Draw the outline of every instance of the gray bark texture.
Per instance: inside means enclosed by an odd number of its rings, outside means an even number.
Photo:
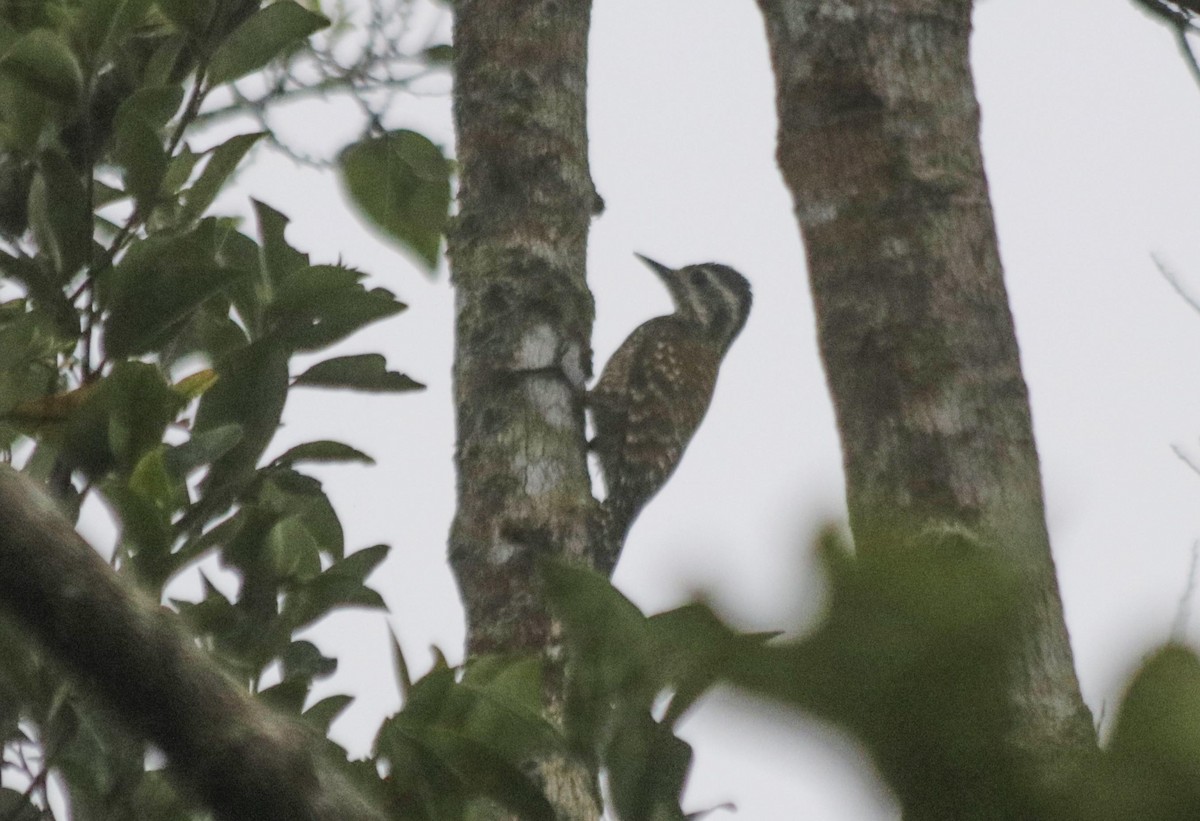
[[[179,618],[128,584],[79,536],[48,495],[31,480],[6,466],[0,466],[0,608],[34,638],[45,652],[125,724],[132,733],[153,743],[167,755],[174,778],[222,819],[257,819],[283,821],[382,821],[386,817],[365,800],[334,764],[322,756],[326,740],[266,707],[219,670],[181,626]]]
[[[1022,632],[1009,686],[1016,724],[1011,740],[1017,759],[1051,775],[1096,744],[1091,718],[1080,694],[1050,551],[1029,404],[1002,272],[979,142],[979,113],[968,60],[971,0],[758,0],[765,19],[777,87],[779,165],[792,195],[806,251],[821,351],[841,436],[852,530],[862,556],[948,536],[999,549],[1022,578]]]
[[[455,67],[454,110],[459,168],[458,215],[450,235],[449,252],[457,301],[454,392],[457,426],[458,507],[450,536],[450,560],[467,613],[468,654],[531,652],[549,660],[547,690],[553,711],[561,696],[558,629],[543,603],[535,568],[540,557],[568,558],[591,564],[598,519],[588,471],[584,419],[585,385],[591,375],[592,298],[584,274],[589,221],[600,206],[588,167],[585,99],[590,0],[461,0],[455,4]],[[599,817],[592,774],[569,761],[538,762],[546,792],[564,820]]]

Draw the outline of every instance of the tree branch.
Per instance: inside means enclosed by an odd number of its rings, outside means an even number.
[[[169,758],[175,777],[223,819],[288,819],[380,821],[385,817],[357,792],[340,769],[321,751],[324,740],[292,721],[270,711],[219,670],[180,625],[178,617],[136,589],[127,586],[75,530],[37,483],[4,465],[0,469],[0,603],[58,663],[110,707],[130,731],[158,746]]]

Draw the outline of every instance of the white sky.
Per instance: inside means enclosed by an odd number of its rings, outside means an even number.
[[[1200,319],[1156,273],[1150,254],[1162,257],[1200,295],[1200,175],[1195,158],[1200,129],[1200,97],[1164,28],[1140,14],[1128,0],[982,0],[977,11],[974,60],[983,113],[984,149],[1042,460],[1055,554],[1085,699],[1109,723],[1125,679],[1145,650],[1167,637],[1186,584],[1193,543],[1200,537],[1200,480],[1171,451],[1178,444],[1200,460]],[[590,125],[593,175],[608,207],[591,234],[590,279],[597,297],[596,368],[637,323],[669,309],[668,296],[631,254],[637,250],[673,265],[712,260],[733,264],[754,282],[756,309],[725,365],[713,408],[675,478],[639,519],[616,577],[617,585],[650,613],[682,604],[693,590],[707,590],[735,623],[748,629],[799,628],[819,613],[822,594],[805,546],[815,523],[844,515],[838,445],[819,358],[792,206],[775,168],[773,87],[760,17],[752,0],[596,0],[591,51]],[[353,548],[388,541],[394,556],[371,580],[392,606],[392,619],[415,673],[428,666],[430,644],[459,659],[463,621],[444,553],[453,508],[451,363],[452,299],[445,272],[432,282],[358,226],[332,181],[261,152],[238,191],[218,207],[243,213],[248,191],[293,217],[289,239],[321,261],[343,256],[411,303],[410,311],[361,335],[344,352],[383,350],[392,366],[430,385],[424,394],[388,397],[308,391],[292,400],[279,447],[322,436],[340,439],[373,453],[381,465],[322,470]],[[697,752],[688,809],[733,800],[745,820],[877,821],[899,817],[852,743],[791,712],[722,695],[705,703],[684,727]],[[335,728],[341,741],[364,753],[380,718],[397,707],[382,616],[334,617],[313,633],[320,647],[341,657],[339,673],[317,694],[349,691],[363,696]],[[331,147],[355,134],[350,110],[327,104],[293,114],[297,142]],[[401,103],[391,124],[418,128],[449,144],[449,99],[435,96]]]

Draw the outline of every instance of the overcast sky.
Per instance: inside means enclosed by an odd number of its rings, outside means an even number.
[[[1146,649],[1167,638],[1178,613],[1200,524],[1200,479],[1171,450],[1176,445],[1200,461],[1200,317],[1167,284],[1151,261],[1155,254],[1200,296],[1200,96],[1167,33],[1126,0],[982,0],[975,15],[974,64],[983,113],[984,151],[1043,467],[1054,552],[1085,698],[1107,725],[1128,674]],[[753,281],[755,310],[725,364],[714,404],[675,478],[639,519],[615,578],[618,586],[648,613],[668,609],[702,589],[742,628],[800,630],[820,613],[823,587],[810,562],[806,540],[818,522],[844,516],[840,459],[791,205],[775,167],[773,86],[761,22],[753,0],[596,0],[591,44],[590,119],[593,176],[608,208],[592,232],[589,277],[597,298],[596,369],[635,325],[670,308],[667,294],[632,255],[636,250],[673,265],[713,260],[734,265]],[[291,215],[290,240],[322,262],[342,256],[409,301],[410,311],[354,339],[344,352],[382,350],[392,366],[430,385],[424,394],[393,397],[296,392],[277,449],[315,437],[335,437],[373,453],[380,466],[330,468],[320,472],[346,525],[349,547],[390,542],[393,557],[371,580],[392,606],[392,621],[416,673],[428,667],[431,644],[460,659],[464,624],[444,553],[453,500],[451,400],[452,299],[445,271],[432,281],[356,223],[333,182],[261,151],[238,191],[221,199],[220,209],[245,213],[248,192]],[[733,800],[746,820],[878,821],[899,817],[853,743],[794,713],[721,695],[704,704],[684,726],[697,751],[688,809]],[[334,729],[355,753],[365,752],[380,718],[398,707],[382,616],[339,616],[314,631],[314,641],[340,658],[339,673],[316,694],[349,691],[363,696]],[[297,143],[325,149],[355,136],[352,110],[328,104],[292,113]],[[420,129],[448,146],[451,140],[448,97],[435,95],[400,102],[390,125]]]

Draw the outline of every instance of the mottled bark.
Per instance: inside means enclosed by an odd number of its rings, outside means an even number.
[[[584,277],[588,224],[599,203],[588,169],[585,98],[590,0],[461,0],[455,6],[455,70],[454,109],[460,170],[459,209],[449,246],[457,304],[454,388],[457,422],[458,511],[450,535],[450,559],[467,612],[469,654],[534,651],[553,661],[558,655],[556,627],[545,608],[534,571],[539,556],[572,557],[588,562],[596,510],[587,469],[583,400],[591,368],[590,337],[594,305]],[[563,819],[598,817],[591,776],[567,762],[542,762],[543,780]],[[547,690],[553,703],[559,696],[554,663]]]
[[[1095,745],[1093,728],[1078,687],[1049,545],[1028,400],[1006,293],[979,144],[979,113],[968,62],[971,0],[761,0],[777,83],[779,126],[778,158],[805,243],[822,355],[837,416],[843,451],[852,528],[861,554],[893,549],[947,532],[1003,551],[1025,580],[1023,635],[1009,688],[1015,708],[1014,751],[1026,762],[1054,766]]]
[[[23,627],[60,666],[84,684],[86,692],[100,699],[133,733],[153,743],[167,755],[174,777],[221,818],[290,821],[381,821],[385,816],[361,797],[337,767],[321,755],[326,742],[298,724],[275,713],[222,673],[186,632],[175,615],[123,581],[75,531],[50,498],[29,479],[5,466],[0,467],[0,606]]]

